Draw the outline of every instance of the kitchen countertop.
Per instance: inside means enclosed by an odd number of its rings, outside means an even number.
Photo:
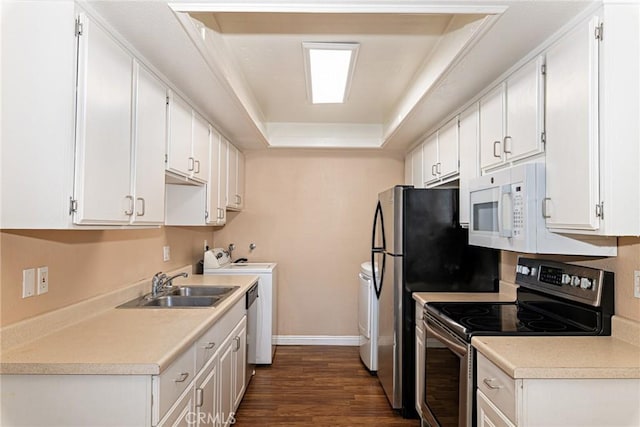
[[[640,379],[640,347],[612,336],[579,337],[495,337],[480,336],[472,338],[472,345],[481,353],[514,379],[601,379],[605,378],[616,379]]]
[[[254,275],[217,275],[211,276],[193,275],[188,278],[175,280],[175,285],[198,285],[239,286],[238,290],[215,307],[208,308],[162,309],[119,309],[113,308],[44,336],[4,351],[0,356],[0,374],[70,374],[155,375],[160,373],[174,360],[192,344],[229,309],[244,296],[246,292],[259,278]]]
[[[500,282],[500,292],[479,292],[475,293],[461,292],[414,292],[412,295],[414,300],[423,305],[428,302],[511,302],[516,300],[516,286],[505,282]]]

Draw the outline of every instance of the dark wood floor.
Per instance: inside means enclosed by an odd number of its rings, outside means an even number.
[[[280,346],[277,350],[274,364],[270,366],[258,367],[235,417],[237,427],[262,426],[351,426],[363,425],[384,426],[419,426],[419,420],[407,420],[396,414],[390,407],[377,378],[369,374],[360,361],[358,347],[328,346]]]

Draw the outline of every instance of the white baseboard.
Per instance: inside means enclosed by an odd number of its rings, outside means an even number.
[[[288,335],[279,335],[274,337],[276,345],[302,345],[335,346],[360,346],[359,336],[310,336]]]

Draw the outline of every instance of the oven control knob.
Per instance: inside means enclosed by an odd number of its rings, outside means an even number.
[[[590,279],[586,278],[581,278],[580,283],[580,287],[583,289],[589,289],[592,287],[592,283]]]
[[[580,277],[576,276],[571,276],[571,285],[575,287],[581,286],[580,285]]]
[[[563,285],[567,285],[571,283],[571,276],[567,274],[563,273],[561,278],[561,282]]]
[[[521,266],[521,274],[525,275],[529,275],[530,269],[529,267],[525,266]]]

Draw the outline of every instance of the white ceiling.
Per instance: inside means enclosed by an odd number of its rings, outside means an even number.
[[[371,0],[225,1],[221,0],[177,1],[91,1],[89,6],[132,43],[132,47],[146,58],[160,75],[170,80],[174,89],[188,98],[230,139],[242,149],[256,149],[268,147],[342,147],[379,148],[403,151],[416,143],[430,130],[593,2],[589,1]],[[302,47],[302,41],[359,42],[360,47],[349,98],[345,104],[313,105],[307,100]]]

